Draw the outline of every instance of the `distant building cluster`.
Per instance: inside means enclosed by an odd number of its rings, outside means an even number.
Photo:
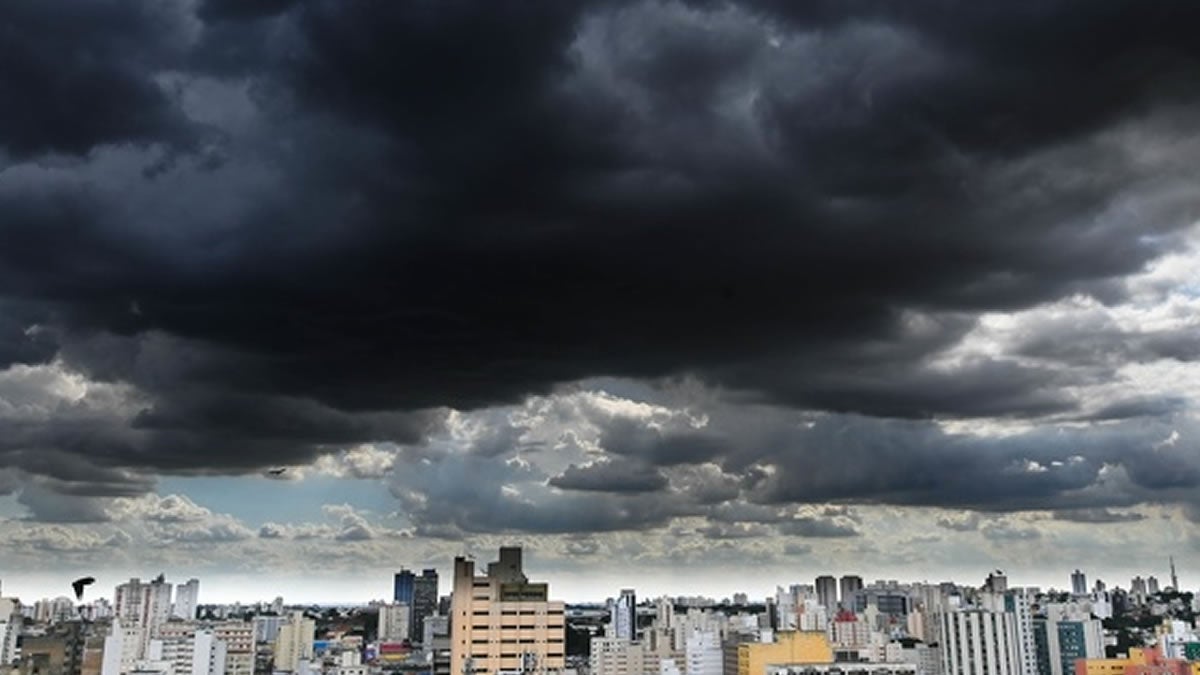
[[[80,604],[64,596],[27,604],[0,594],[0,675],[979,675],[1200,675],[1200,602],[1194,593],[1179,592],[1172,559],[1170,585],[1162,589],[1156,577],[1134,577],[1126,590],[1097,581],[1089,587],[1085,573],[1074,569],[1067,591],[1010,586],[1004,572],[991,572],[978,587],[941,583],[866,582],[857,575],[820,575],[810,584],[792,584],[759,601],[742,592],[720,602],[700,595],[639,601],[636,588],[623,588],[604,605],[569,606],[551,598],[549,585],[526,576],[522,548],[502,546],[496,559],[477,570],[474,559],[455,558],[449,596],[441,596],[437,569],[400,570],[393,576],[391,598],[365,607],[301,607],[285,605],[283,599],[249,605],[201,605],[199,579],[173,586],[162,575],[150,580],[132,579],[115,587],[111,598]]]

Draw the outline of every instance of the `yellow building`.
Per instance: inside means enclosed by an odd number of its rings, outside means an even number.
[[[1191,662],[1181,659],[1164,658],[1158,648],[1129,648],[1128,658],[1100,659],[1077,659],[1075,667],[1075,675],[1200,675],[1200,662]]]
[[[503,546],[500,550],[500,560],[488,565],[486,576],[476,576],[473,562],[461,557],[455,559],[455,574],[451,607],[452,635],[450,672],[457,675],[468,671],[490,675],[502,672],[533,671],[546,674],[562,672],[565,664],[565,627],[564,602],[548,600],[548,584],[528,581],[523,572],[521,548]]]
[[[745,643],[738,645],[738,675],[765,675],[768,665],[824,664],[833,663],[833,650],[824,631],[784,631],[778,633],[776,643]]]
[[[1123,675],[1125,668],[1130,662],[1128,659],[1081,659],[1076,662],[1076,671],[1075,675]]]

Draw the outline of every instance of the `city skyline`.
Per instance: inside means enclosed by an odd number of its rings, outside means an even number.
[[[1013,585],[1003,570],[991,570],[980,585],[879,580],[868,584],[857,574],[815,576],[812,582],[779,586],[759,604],[742,592],[720,602],[702,593],[637,601],[637,589],[625,588],[602,604],[574,607],[556,598],[551,585],[526,566],[523,546],[500,546],[494,560],[478,563],[471,554],[454,557],[451,595],[437,598],[437,570],[425,567],[420,575],[403,568],[393,575],[393,599],[364,606],[302,607],[276,597],[269,603],[195,604],[203,582],[197,577],[176,585],[162,573],[149,580],[132,578],[116,587],[112,603],[102,598],[78,606],[69,598],[45,599],[29,604],[0,593],[0,663],[12,675],[378,675],[399,671],[422,675],[980,675],[1194,675],[1200,668],[1200,594],[1162,588],[1155,576],[1132,578],[1128,593],[1099,582],[1088,592],[1082,569],[1071,571],[1072,593]],[[1172,584],[1177,571],[1170,556]]]
[[[1000,567],[1044,584],[1070,560],[1126,578],[1173,554],[1187,584],[1200,556],[1200,55],[1200,3],[1121,0],[721,0],[3,0],[0,70],[0,130],[0,575],[32,587],[89,574],[106,579],[168,571],[241,594],[275,577],[283,594],[386,596],[387,565],[442,561],[520,540],[547,578],[583,598],[588,578],[618,589],[641,577],[667,590],[679,575],[716,588],[741,575],[786,580],[790,570],[860,569],[864,574],[963,579]],[[330,580],[384,579],[374,592]]]
[[[859,577],[868,585],[881,581],[897,581],[902,584],[951,582],[967,588],[978,588],[994,569],[982,568],[976,576],[942,577],[891,575],[875,575],[857,570],[815,570],[811,578],[782,574],[750,584],[740,579],[701,583],[684,575],[658,578],[611,576],[594,572],[576,579],[540,569],[537,576],[548,582],[555,591],[554,597],[570,604],[603,604],[605,600],[618,598],[622,588],[636,591],[640,606],[650,604],[660,597],[707,597],[719,602],[745,592],[753,602],[760,603],[779,589],[797,584],[812,586],[819,575],[831,574],[838,580],[847,575]],[[393,576],[399,569],[380,568],[383,582],[372,585],[357,579],[327,578],[321,595],[306,596],[303,589],[291,594],[282,585],[277,591],[262,577],[244,579],[241,585],[222,582],[220,578],[202,577],[203,589],[198,605],[271,603],[279,596],[289,605],[363,605],[393,601]],[[1128,591],[1134,577],[1157,579],[1161,589],[1171,586],[1168,565],[1163,571],[1146,567],[1126,577],[1082,570],[1087,578],[1087,592],[1091,592],[1097,580],[1103,581],[1110,592],[1118,588]],[[1003,570],[1011,587],[1037,588],[1043,591],[1071,592],[1071,568],[1061,574],[1032,577],[1021,574],[1020,570]],[[50,581],[25,585],[8,581],[13,577],[0,577],[0,589],[7,596],[20,598],[23,602],[69,596]],[[140,575],[98,580],[82,604],[101,598],[112,601],[112,591],[105,583],[111,580],[114,587]],[[415,564],[417,570],[433,567],[439,573],[439,595],[448,595],[452,589],[449,575],[453,569],[453,560],[443,565]],[[1193,588],[1185,574],[1180,584],[1184,592],[1200,591],[1200,581]],[[528,564],[541,565],[535,551],[524,547]],[[169,582],[179,584],[188,576],[163,572]],[[475,559],[486,559],[488,553],[481,550]],[[24,587],[30,594],[20,593]]]

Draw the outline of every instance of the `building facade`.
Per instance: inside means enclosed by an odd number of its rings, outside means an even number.
[[[380,642],[394,643],[409,639],[411,634],[411,624],[412,610],[410,605],[402,603],[392,603],[379,606],[378,617],[378,638]]]
[[[816,577],[815,584],[815,591],[819,604],[825,608],[827,612],[832,613],[836,612],[838,603],[838,583],[836,578],[830,575],[825,575]]]
[[[613,637],[631,641],[637,641],[637,604],[635,591],[631,589],[622,589],[619,596],[613,604],[610,615],[610,625]]]
[[[172,612],[175,618],[186,620],[191,620],[196,618],[199,594],[199,579],[191,578],[184,584],[179,585],[176,589]]]
[[[498,561],[489,564],[486,576],[476,576],[474,562],[462,557],[455,558],[453,594],[451,605],[451,673],[512,673],[532,670],[541,673],[561,673],[565,663],[565,603],[548,600],[548,584],[529,581],[523,572],[521,548],[502,547]]]
[[[942,639],[941,650],[943,675],[1022,675],[1017,645],[1016,619],[1012,613],[982,609],[966,609],[940,614]]]
[[[290,620],[280,627],[278,636],[275,642],[275,670],[295,673],[299,670],[301,663],[311,660],[313,656],[313,647],[316,625],[314,620],[306,617],[302,611],[296,611],[291,614]]]
[[[427,617],[437,614],[439,595],[439,581],[437,571],[433,569],[425,569],[420,576],[414,577],[413,582],[409,635],[412,642],[422,642],[424,634],[424,624]]]

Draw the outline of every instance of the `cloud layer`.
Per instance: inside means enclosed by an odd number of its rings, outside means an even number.
[[[1187,3],[1075,2],[956,3],[712,1],[381,3],[285,0],[88,1],[16,0],[0,48],[0,98],[23,101],[0,116],[0,494],[12,495],[28,547],[108,545],[70,523],[142,523],[149,536],[254,547],[320,538],[364,546],[406,537],[436,543],[514,533],[556,537],[567,560],[646,532],[711,543],[783,541],[798,556],[812,542],[865,542],[888,509],[949,509],[941,530],[1019,542],[1047,526],[1136,524],[1146,509],[1195,516],[1200,287],[1197,281],[1198,49],[1190,31],[1200,9]],[[200,518],[156,489],[162,477],[256,474],[275,465],[291,467],[285,477],[380,481],[395,499],[394,523],[338,512],[331,523]]]

